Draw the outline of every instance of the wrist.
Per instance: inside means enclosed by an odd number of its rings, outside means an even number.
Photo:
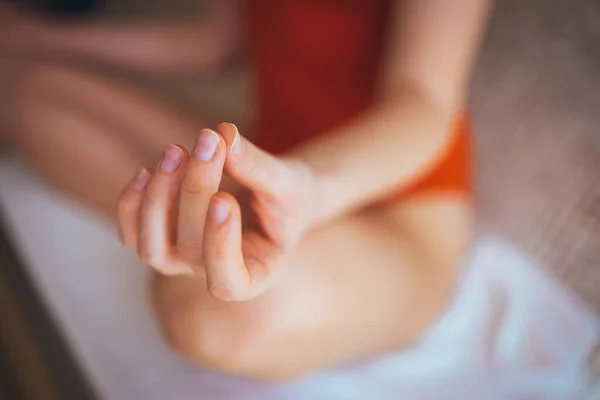
[[[299,193],[301,197],[302,207],[305,211],[304,219],[308,229],[321,225],[337,216],[337,203],[331,177],[320,172],[305,159],[294,155],[290,157],[285,157],[285,162],[293,168],[297,173],[298,180],[291,184],[301,189],[293,192]]]
[[[326,173],[314,172],[315,186],[315,192],[318,194],[315,197],[316,206],[318,207],[321,222],[329,221],[339,216],[342,211],[340,193],[335,190],[334,179]]]

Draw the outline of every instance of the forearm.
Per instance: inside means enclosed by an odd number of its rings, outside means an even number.
[[[452,139],[450,127],[458,110],[454,107],[440,105],[423,89],[418,86],[405,85],[394,96],[375,105],[369,110],[335,130],[293,151],[291,156],[303,159],[318,177],[320,184],[326,217],[339,215],[376,201],[389,192],[408,185],[428,172],[442,156]]]
[[[401,224],[392,213],[377,211],[369,214],[357,214],[332,223],[307,236],[286,266],[285,276],[266,293],[254,300],[238,303],[221,302],[211,297],[201,279],[157,277],[155,297],[161,323],[167,337],[177,350],[192,361],[229,372],[270,380],[290,379],[328,367],[367,358],[409,345],[429,326],[446,306],[453,291],[458,261],[462,256],[465,244],[449,241],[440,246],[435,256],[431,258],[428,246],[443,227],[433,227],[423,236],[416,226]],[[455,237],[464,240],[463,232],[456,232]]]
[[[68,23],[42,22],[32,28],[29,46],[31,55],[44,58],[63,58],[80,60],[152,72],[171,73],[182,73],[211,70],[228,59],[235,50],[237,43],[237,32],[234,11],[227,9],[213,13],[202,20],[194,20],[157,23],[130,23],[126,25],[104,23],[76,22]]]
[[[390,16],[392,22],[379,82],[378,102],[367,112],[320,139],[312,142],[299,151],[323,180],[323,190],[329,213],[334,215],[373,201],[392,189],[401,187],[424,175],[441,157],[452,139],[451,124],[465,102],[469,79],[490,8],[490,0],[463,0],[456,2],[441,0],[416,1],[394,1]]]

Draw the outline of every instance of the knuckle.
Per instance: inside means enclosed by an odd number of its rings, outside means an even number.
[[[138,249],[138,256],[143,262],[151,267],[161,271],[168,269],[168,264],[164,255],[144,249]]]
[[[149,191],[146,196],[144,200],[144,207],[148,209],[156,209],[164,207],[166,203],[166,199],[162,194],[157,192],[158,191]]]
[[[215,298],[222,301],[227,302],[236,302],[245,300],[248,298],[244,290],[234,289],[227,285],[219,284],[214,282],[209,279],[208,282],[208,289],[211,295]]]
[[[250,299],[248,287],[240,282],[236,282],[223,277],[219,277],[215,278],[214,274],[208,273],[207,276],[207,288],[209,292],[214,298],[226,302],[236,302]]]
[[[189,241],[182,242],[177,242],[177,251],[181,258],[187,261],[199,262],[202,258],[203,250],[202,252],[202,247],[198,242],[194,241],[193,242]]]
[[[204,181],[198,181],[194,179],[186,179],[182,182],[180,190],[183,195],[197,196],[204,195],[209,193],[209,186],[211,186]]]
[[[155,253],[143,250],[138,250],[139,258],[146,264],[160,273],[166,276],[175,276],[184,273],[189,273],[191,266],[178,263],[174,261],[164,253]]]

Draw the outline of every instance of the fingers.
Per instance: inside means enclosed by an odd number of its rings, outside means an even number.
[[[203,266],[206,270],[208,288],[215,297],[224,300],[244,300],[252,298],[263,292],[274,275],[272,265],[278,265],[276,259],[282,252],[274,242],[259,234],[245,234],[242,241],[241,214],[239,205],[232,195],[217,192],[221,181],[223,169],[231,158],[230,168],[241,183],[264,194],[276,196],[291,181],[288,167],[284,164],[241,138],[234,125],[220,124],[222,135],[207,129],[201,131],[191,156],[182,148],[175,146],[169,147],[153,176],[146,170],[142,170],[124,191],[119,204],[119,223],[123,243],[130,248],[136,248],[141,259],[154,268],[167,275],[192,274],[194,266]]]
[[[188,157],[187,152],[182,148],[173,145],[166,150],[162,160],[147,186],[146,194],[141,206],[138,242],[137,247],[140,258],[145,262],[162,273],[169,275],[192,273],[191,268],[178,257],[174,249],[176,229],[176,202]]]
[[[217,131],[224,137],[228,150],[228,155],[225,165],[225,172],[247,188],[275,197],[286,192],[289,187],[293,184],[293,180],[287,165],[275,157],[260,149],[244,138],[240,135],[236,126],[230,123],[222,123],[217,127]]]
[[[180,257],[195,266],[203,265],[202,248],[206,215],[211,197],[217,192],[222,176],[223,165],[226,157],[226,145],[221,136],[209,129],[203,129],[199,134],[195,148],[191,154],[181,186],[179,205],[178,230],[177,237],[177,247]]]
[[[278,253],[276,247],[263,237],[257,236],[246,236],[242,246],[241,215],[239,205],[233,196],[227,193],[219,192],[213,196],[210,202],[205,228],[204,249],[204,258],[208,288],[211,294],[216,298],[226,301],[237,301],[248,300],[263,292],[274,275],[271,266],[277,264],[275,258]]]
[[[205,226],[206,232],[204,243],[204,258],[206,270],[207,282],[209,290],[214,297],[225,300],[237,300],[247,292],[249,285],[249,274],[243,262],[241,243],[241,213],[237,201],[225,193],[219,193],[212,198],[208,211],[208,219]]]
[[[118,215],[119,233],[121,240],[125,247],[133,250],[137,249],[137,242],[139,227],[141,205],[145,195],[145,190],[151,177],[150,173],[146,168],[142,168],[125,188],[119,200],[117,209]]]

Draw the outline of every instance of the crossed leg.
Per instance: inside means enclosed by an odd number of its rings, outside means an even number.
[[[22,152],[36,170],[58,187],[99,211],[114,217],[116,203],[119,193],[134,173],[143,165],[154,166],[170,142],[188,146],[194,141],[195,135],[203,126],[200,118],[185,113],[173,106],[155,99],[152,95],[105,77],[70,68],[51,65],[29,65],[17,73],[4,73],[3,79],[16,79],[16,82],[4,82],[2,86],[9,89],[9,97],[12,101],[0,104],[0,127],[15,147]]]

